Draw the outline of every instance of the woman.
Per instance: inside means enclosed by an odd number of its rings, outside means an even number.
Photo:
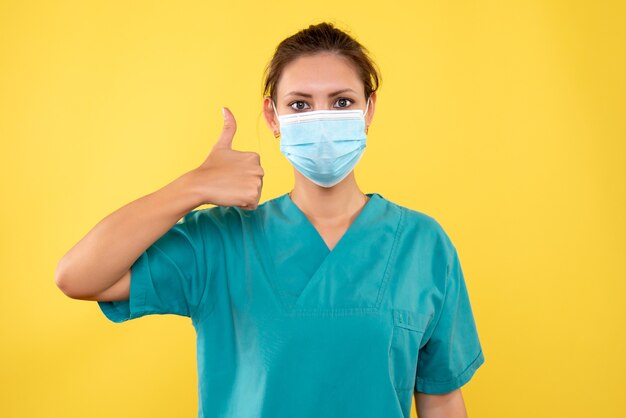
[[[71,298],[95,300],[110,321],[121,322],[150,314],[176,314],[190,317],[197,333],[200,417],[409,417],[413,392],[419,417],[466,417],[460,388],[484,361],[456,249],[445,232],[433,218],[390,202],[377,193],[363,194],[356,183],[353,169],[364,151],[366,134],[374,114],[379,76],[365,49],[350,36],[326,22],[303,30],[281,42],[266,70],[264,116],[283,153],[294,166],[295,184],[291,192],[258,205],[264,174],[258,154],[231,149],[236,128],[234,116],[224,108],[224,129],[204,163],[157,191],[132,202],[106,217],[61,259],[55,282]],[[193,210],[204,203],[217,205],[207,209]]]

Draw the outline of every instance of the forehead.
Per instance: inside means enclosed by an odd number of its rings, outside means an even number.
[[[305,55],[296,59],[285,66],[277,85],[277,96],[280,97],[289,92],[295,90],[315,94],[317,93],[322,94],[332,91],[336,91],[345,88],[351,88],[357,91],[363,91],[363,84],[355,67],[348,58],[332,53],[319,53],[312,55]]]

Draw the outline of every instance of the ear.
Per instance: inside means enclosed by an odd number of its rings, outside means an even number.
[[[272,132],[275,137],[280,133],[279,124],[274,111],[273,104],[271,97],[265,96],[263,103],[263,110],[264,118],[269,128]]]
[[[374,115],[375,109],[376,100],[377,96],[376,97],[376,92],[372,92],[370,96],[370,101],[366,117],[366,129],[371,123]]]

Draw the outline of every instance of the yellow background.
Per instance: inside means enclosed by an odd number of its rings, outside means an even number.
[[[194,417],[198,410],[194,331],[188,317],[152,316],[118,325],[108,321],[94,302],[67,299],[53,284],[57,261],[103,217],[125,204],[159,188],[202,162],[221,130],[221,106],[230,106],[238,121],[235,149],[260,152],[265,174],[262,202],[291,190],[293,172],[260,115],[262,71],[279,41],[309,24],[329,20],[349,31],[370,49],[384,76],[366,152],[355,173],[362,189],[433,216],[445,227],[459,251],[486,361],[462,391],[471,417],[626,417],[626,383],[626,182],[626,12],[622,1],[426,1],[386,2],[320,0],[312,2],[150,1],[0,1],[1,272],[0,313],[0,417]]]

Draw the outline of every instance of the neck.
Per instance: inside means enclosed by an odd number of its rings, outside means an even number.
[[[346,178],[336,185],[330,188],[323,188],[311,182],[295,169],[295,184],[294,188],[290,194],[292,200],[309,219],[319,224],[332,224],[344,221],[348,218],[353,218],[363,207],[369,198],[362,193],[357,184],[354,177],[354,172],[351,172]]]

